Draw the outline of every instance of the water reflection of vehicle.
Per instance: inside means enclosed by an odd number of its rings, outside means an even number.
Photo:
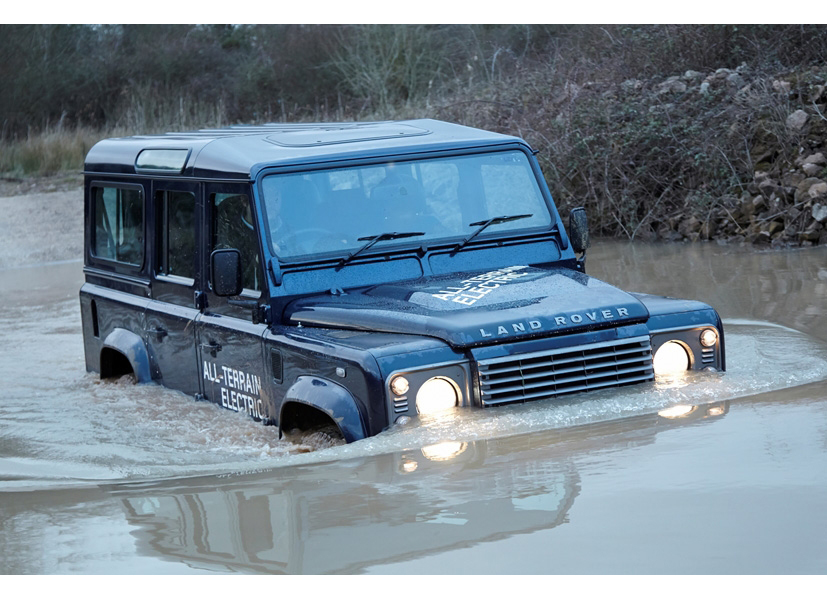
[[[454,442],[325,465],[287,467],[270,472],[227,476],[226,484],[216,486],[215,477],[146,485],[126,484],[109,488],[121,500],[131,525],[137,526],[138,551],[212,571],[291,573],[357,573],[372,565],[398,562],[538,530],[554,528],[564,522],[581,486],[573,457],[582,452],[582,446],[606,448],[652,443],[660,430],[722,416],[729,410],[727,401],[602,424],[485,441]]]

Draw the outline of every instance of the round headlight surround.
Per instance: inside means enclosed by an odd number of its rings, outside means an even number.
[[[446,376],[441,375],[428,378],[419,388],[416,395],[416,409],[419,414],[427,415],[446,411],[455,407],[460,403],[462,396],[459,386],[454,380]]]
[[[656,376],[673,376],[681,374],[691,369],[692,360],[690,351],[684,344],[677,340],[670,340],[660,345],[653,357],[653,368]]]

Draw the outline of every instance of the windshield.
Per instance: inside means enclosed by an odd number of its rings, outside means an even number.
[[[262,189],[270,242],[273,252],[282,259],[333,252],[346,254],[365,246],[365,239],[384,236],[381,249],[404,244],[431,245],[434,240],[465,239],[480,227],[478,223],[508,215],[527,215],[521,219],[497,222],[486,229],[480,238],[514,231],[549,227],[552,219],[526,155],[519,151],[500,152],[322,170],[303,173],[270,175],[263,178]],[[414,237],[390,238],[389,233],[414,232],[423,234]]]

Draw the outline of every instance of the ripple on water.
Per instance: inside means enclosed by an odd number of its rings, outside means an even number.
[[[432,419],[423,419],[347,446],[330,447],[326,437],[279,441],[276,428],[263,426],[252,419],[155,384],[133,385],[129,378],[103,382],[94,374],[78,373],[78,362],[56,366],[62,375],[43,379],[33,389],[23,382],[12,389],[29,389],[28,398],[10,397],[0,419],[0,487],[99,480],[170,477],[209,472],[275,468],[287,465],[345,459],[426,446],[445,440],[469,441],[600,422],[651,413],[676,404],[700,404],[727,400],[827,379],[826,344],[800,332],[768,323],[749,321],[726,321],[727,374],[697,374],[681,384],[663,383],[605,390],[558,399],[484,410],[462,409]],[[61,331],[52,335],[52,343],[69,345],[77,343],[76,335]]]

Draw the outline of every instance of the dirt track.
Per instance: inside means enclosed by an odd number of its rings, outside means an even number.
[[[0,269],[10,268],[47,262],[82,258],[83,246],[83,194],[79,177],[68,178],[63,177],[45,180],[3,181],[0,187],[0,238],[4,247],[0,251]]]

